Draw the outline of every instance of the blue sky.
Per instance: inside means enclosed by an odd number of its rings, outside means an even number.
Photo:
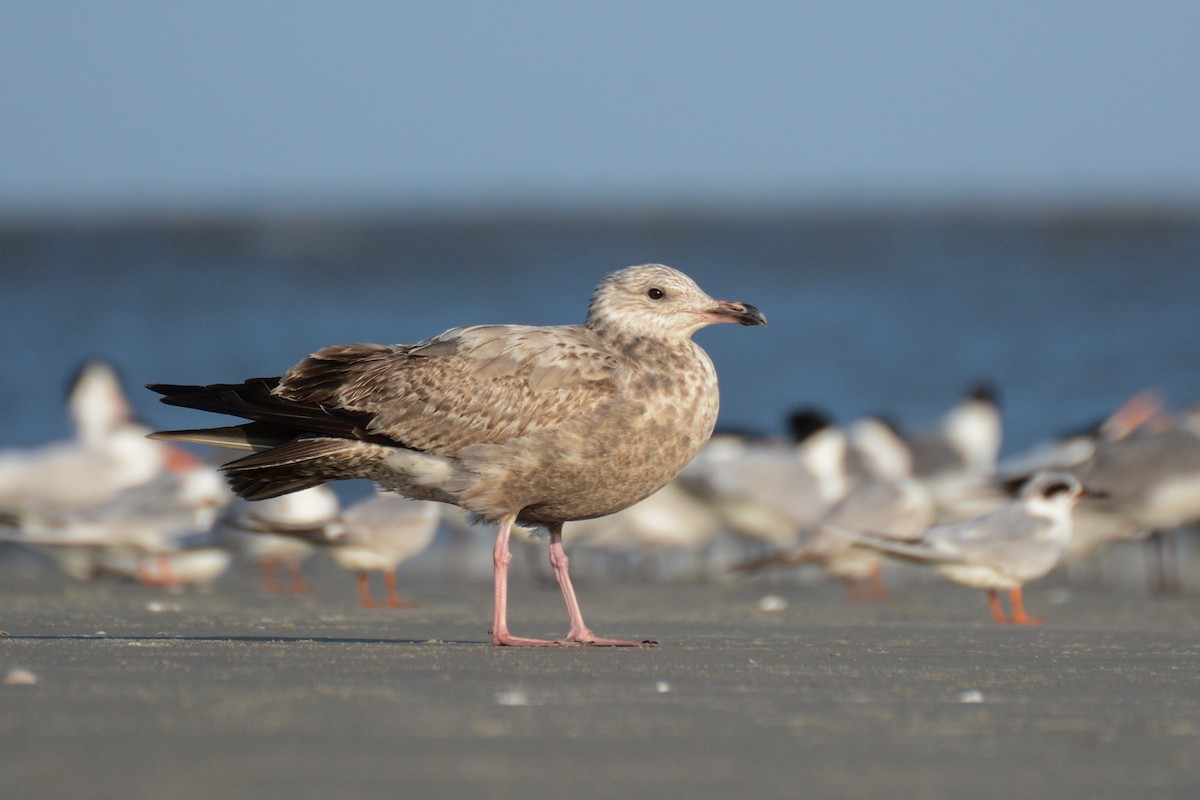
[[[381,205],[432,207],[515,203],[601,205],[869,202],[1177,202],[1200,206],[1200,95],[1200,4],[1183,2],[819,2],[521,2],[94,2],[0,2],[0,214],[66,210]]]

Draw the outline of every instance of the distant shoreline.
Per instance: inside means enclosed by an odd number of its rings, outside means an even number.
[[[826,225],[899,223],[910,224],[1074,226],[1085,225],[1123,228],[1200,226],[1200,198],[1148,197],[1144,198],[976,198],[908,201],[903,199],[864,201],[845,198],[798,200],[753,198],[678,202],[633,198],[628,203],[580,198],[483,202],[288,202],[284,201],[234,202],[223,205],[198,205],[176,202],[50,207],[0,208],[0,235],[137,228],[175,230],[205,228],[211,231],[316,224],[327,230],[364,232],[396,226],[589,225],[633,226],[726,224],[741,227],[785,224]]]

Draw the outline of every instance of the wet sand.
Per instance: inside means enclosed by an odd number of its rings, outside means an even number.
[[[1036,585],[1027,593],[1029,610],[1050,620],[1037,628],[991,624],[982,593],[940,583],[900,585],[888,604],[848,604],[838,587],[773,584],[668,584],[585,578],[578,587],[589,622],[601,635],[657,638],[653,650],[506,650],[486,645],[491,586],[477,577],[402,569],[402,592],[423,604],[417,610],[361,610],[350,576],[313,560],[318,595],[267,595],[243,566],[208,591],[174,594],[113,582],[76,584],[27,559],[0,560],[0,674],[21,667],[36,676],[36,685],[0,685],[0,756],[5,798],[514,797],[630,798],[961,797],[1200,797],[1200,598],[1153,598],[1138,589]],[[515,584],[511,618],[518,634],[554,636],[566,629],[558,591],[522,581]],[[757,603],[768,592],[788,601],[782,611],[762,612]]]

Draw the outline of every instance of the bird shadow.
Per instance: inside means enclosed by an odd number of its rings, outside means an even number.
[[[490,641],[480,640],[406,639],[366,637],[282,636],[151,635],[104,636],[59,634],[52,635],[38,634],[9,634],[0,636],[0,643],[7,641],[61,641],[135,643],[156,643],[179,642],[214,643],[268,644],[313,644],[332,645],[355,644],[408,646],[431,645],[470,646],[491,646]]]

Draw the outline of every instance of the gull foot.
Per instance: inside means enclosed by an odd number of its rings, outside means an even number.
[[[553,640],[514,636],[508,633],[497,634],[493,632],[492,641],[493,646],[518,647],[553,647],[576,646],[579,643]]]
[[[589,629],[582,632],[572,632],[562,641],[566,644],[578,644],[605,647],[652,647],[657,646],[658,642],[651,640],[628,640],[597,637]]]

